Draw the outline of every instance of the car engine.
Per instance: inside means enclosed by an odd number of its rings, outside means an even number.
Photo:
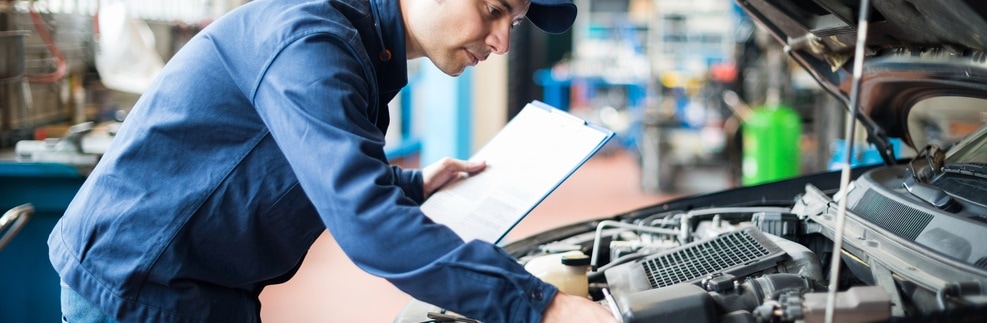
[[[981,200],[987,185],[985,174],[972,172],[950,181],[964,181],[963,193],[950,195],[940,191],[942,202],[929,201],[928,193],[916,193],[911,165],[864,169],[848,188],[844,232],[837,235],[838,195],[832,179],[819,175],[812,179],[787,181],[698,197],[638,210],[609,219],[562,228],[504,246],[523,263],[560,252],[581,251],[590,257],[588,295],[601,302],[613,302],[624,322],[682,321],[697,322],[825,322],[830,277],[837,279],[832,315],[832,322],[865,322],[913,319],[917,321],[986,318],[987,248],[987,214],[982,203],[962,197],[971,196]],[[843,240],[839,255],[841,261],[835,276],[830,268],[836,239]],[[802,184],[802,192],[785,202],[783,191]],[[939,187],[918,182],[932,192]]]

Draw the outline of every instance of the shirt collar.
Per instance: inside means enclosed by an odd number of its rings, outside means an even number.
[[[397,91],[404,87],[408,82],[406,43],[405,34],[405,28],[400,10],[399,1],[389,0],[371,0],[371,6],[376,6],[377,10],[372,10],[372,14],[379,15],[375,18],[380,25],[381,34],[379,35],[386,49],[390,51],[392,56],[390,60],[385,62],[381,62],[381,71],[379,75],[382,79],[378,80],[382,92]],[[377,55],[371,54],[371,58],[377,58]]]

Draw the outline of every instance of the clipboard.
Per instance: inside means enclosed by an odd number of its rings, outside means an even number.
[[[486,161],[487,166],[484,171],[448,184],[438,191],[422,204],[421,211],[433,221],[445,225],[454,231],[466,242],[477,239],[497,244],[529,213],[614,136],[614,132],[544,103],[536,100],[528,104],[514,117],[488,142],[469,159],[475,161]]]

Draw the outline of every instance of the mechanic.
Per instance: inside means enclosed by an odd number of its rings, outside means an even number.
[[[609,310],[585,298],[558,293],[556,288],[530,275],[516,260],[494,244],[478,241],[464,242],[452,231],[427,219],[418,207],[430,194],[452,178],[481,171],[486,165],[448,158],[418,171],[389,165],[382,148],[389,119],[386,105],[407,82],[407,60],[425,56],[445,74],[457,75],[491,55],[507,53],[511,29],[527,17],[536,27],[555,34],[570,29],[577,10],[568,0],[261,0],[236,8],[205,28],[178,51],[138,101],[106,152],[49,236],[50,260],[62,279],[62,314],[67,322],[89,321],[248,322],[260,320],[259,294],[265,286],[286,281],[293,276],[313,242],[327,228],[348,256],[364,271],[383,278],[417,299],[486,322],[614,322]]]

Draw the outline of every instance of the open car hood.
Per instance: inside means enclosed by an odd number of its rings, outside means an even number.
[[[925,141],[917,140],[914,129],[908,129],[908,114],[914,105],[930,97],[957,96],[980,98],[987,96],[987,57],[984,52],[987,47],[987,2],[968,0],[905,0],[901,1],[872,1],[868,22],[865,54],[859,90],[860,113],[856,116],[867,129],[868,139],[881,151],[887,164],[893,164],[894,156],[887,137],[900,138],[911,147],[918,148]],[[852,0],[737,0],[738,4],[759,24],[785,46],[785,51],[817,80],[823,88],[835,95],[849,108],[860,1]]]

